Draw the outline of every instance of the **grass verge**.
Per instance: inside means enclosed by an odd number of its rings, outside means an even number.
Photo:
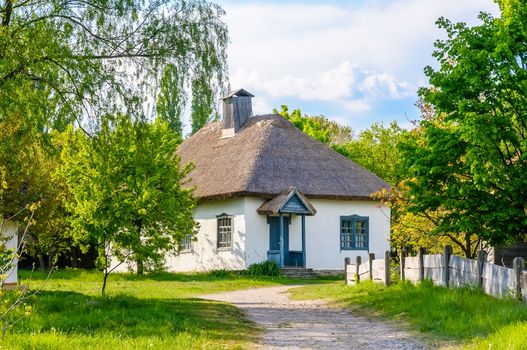
[[[251,348],[259,335],[259,329],[232,305],[195,298],[200,295],[240,289],[288,284],[297,284],[302,281],[280,277],[255,277],[226,272],[203,274],[178,274],[166,273],[138,276],[131,274],[111,274],[105,298],[100,296],[102,274],[96,271],[78,270],[63,270],[54,272],[41,293],[30,299],[33,309],[32,314],[0,339],[0,349],[91,349],[196,349]],[[44,282],[45,274],[34,273],[29,286],[35,290]],[[21,271],[22,284],[29,280],[29,272]]]
[[[461,347],[472,349],[527,349],[527,305],[511,299],[497,299],[486,295],[482,292],[468,288],[448,289],[435,286],[430,282],[424,282],[416,286],[409,283],[399,283],[389,287],[369,282],[362,283],[357,286],[346,286],[341,282],[336,282],[329,285],[316,285],[292,289],[294,299],[328,299],[339,306],[352,307],[361,314],[380,316],[386,319],[405,321],[411,328],[443,341],[453,341]]]

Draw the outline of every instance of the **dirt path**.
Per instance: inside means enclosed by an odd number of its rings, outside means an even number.
[[[265,333],[261,341],[260,349],[358,349],[362,350],[385,349],[427,349],[427,347],[403,331],[397,329],[387,323],[353,315],[346,310],[328,307],[323,301],[290,301],[287,292],[292,286],[275,287],[244,290],[203,296],[203,298],[231,303],[244,310],[248,317],[264,329]]]

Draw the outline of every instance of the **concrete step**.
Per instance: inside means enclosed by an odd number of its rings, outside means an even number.
[[[317,277],[312,268],[292,267],[286,267],[281,269],[282,275],[292,278],[309,279],[311,279]]]

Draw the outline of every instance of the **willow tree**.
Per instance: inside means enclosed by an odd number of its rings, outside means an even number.
[[[45,127],[62,128],[76,119],[81,125],[95,130],[105,115],[114,115],[118,111],[134,118],[144,114],[146,104],[158,94],[160,79],[167,64],[177,69],[177,78],[170,81],[178,111],[183,111],[187,100],[191,100],[193,109],[208,109],[222,92],[226,76],[226,45],[228,41],[227,29],[221,18],[224,12],[219,6],[200,0],[177,1],[173,0],[52,0],[48,1],[34,0],[0,0],[0,119],[9,110],[17,109],[20,113]],[[203,91],[207,91],[207,99],[199,96]],[[191,99],[185,97],[186,91],[190,91]]]
[[[92,135],[96,134],[104,123],[106,116],[120,113],[135,121],[143,118],[161,90],[161,78],[166,67],[178,72],[165,81],[171,92],[168,103],[178,118],[189,102],[193,110],[209,112],[213,109],[212,103],[223,93],[226,77],[226,46],[228,39],[226,24],[222,22],[223,11],[219,6],[200,0],[45,0],[0,0],[0,130],[10,129],[13,120],[24,119],[23,128],[18,128],[13,137],[39,143],[49,139],[50,130],[61,131],[74,124]],[[3,136],[0,140],[0,215],[5,216],[43,198],[59,198],[41,190],[57,188],[50,182],[35,184],[36,181],[51,179],[51,176],[31,177],[36,163],[30,158],[36,153],[24,153],[25,148],[44,149],[50,145],[32,143],[30,147]],[[52,226],[41,205],[39,224],[44,230]],[[209,117],[195,115],[200,121]],[[60,214],[57,210],[49,209],[51,213]],[[205,98],[198,96],[207,91]],[[56,150],[50,150],[49,154],[56,154]],[[48,135],[41,138],[38,133]]]

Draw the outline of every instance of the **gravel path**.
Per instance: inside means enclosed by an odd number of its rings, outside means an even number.
[[[243,310],[250,319],[254,321],[265,330],[259,349],[358,349],[362,350],[385,349],[427,349],[427,347],[408,334],[384,322],[353,315],[349,311],[329,307],[324,301],[290,301],[287,291],[293,286],[278,286],[280,287],[261,288],[201,296],[207,299],[232,303]]]

